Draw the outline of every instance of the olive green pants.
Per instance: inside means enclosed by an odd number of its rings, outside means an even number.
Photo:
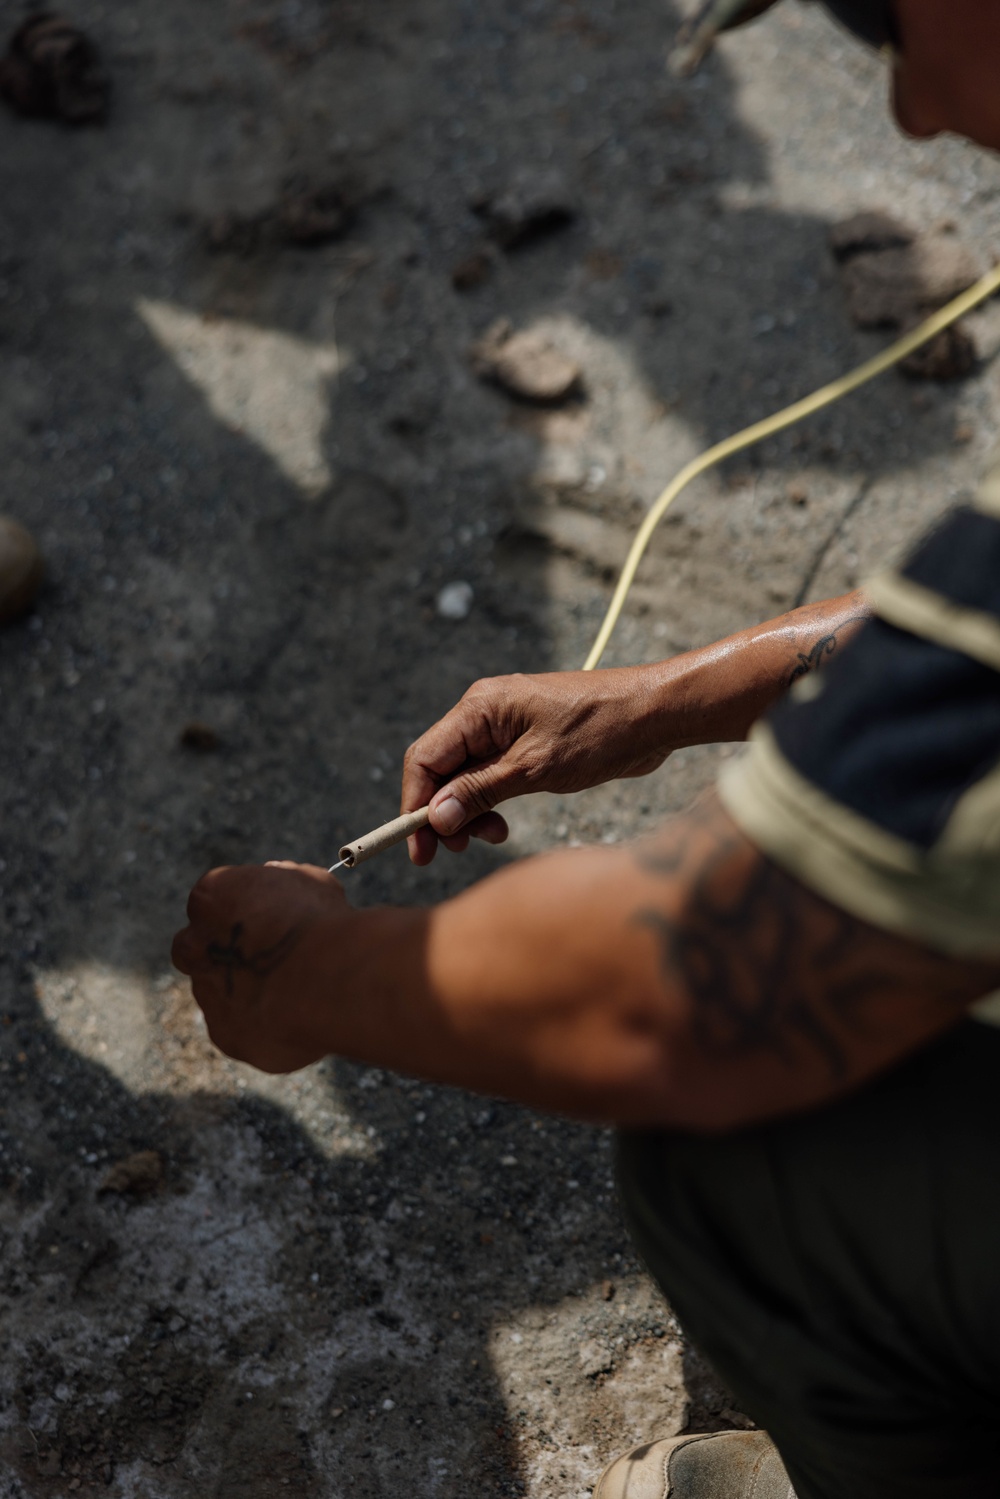
[[[660,1132],[625,1133],[619,1139],[619,1189],[627,1221],[640,1252],[684,1325],[748,1414],[773,1435],[800,1499],[978,1499],[1000,1495],[1000,1029],[970,1019],[943,1040],[856,1094],[819,1111],[714,1140]]]

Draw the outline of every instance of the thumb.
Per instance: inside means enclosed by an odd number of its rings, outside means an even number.
[[[430,822],[434,831],[443,836],[454,835],[469,822],[501,803],[529,789],[525,774],[510,756],[504,756],[492,764],[458,775],[439,790],[430,802]]]

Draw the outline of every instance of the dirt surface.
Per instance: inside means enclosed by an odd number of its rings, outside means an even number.
[[[852,328],[827,240],[831,223],[876,208],[921,228],[949,218],[987,263],[999,246],[998,166],[956,143],[906,144],[884,118],[882,66],[846,41],[815,7],[783,6],[682,85],[663,69],[673,19],[657,0],[138,0],[126,7],[78,1],[66,13],[98,42],[115,87],[108,126],[77,129],[0,113],[0,506],[40,537],[51,571],[36,613],[0,634],[0,913],[0,1496],[89,1492],[158,1499],[216,1496],[584,1496],[606,1458],[640,1438],[692,1425],[741,1423],[632,1257],[614,1203],[608,1135],[345,1064],[268,1082],[214,1054],[166,955],[190,884],[210,864],[274,857],[330,860],[341,843],[394,813],[404,746],[481,674],[579,664],[594,634],[632,526],[666,479],[698,449],[856,363],[884,339]],[[987,310],[975,330],[984,363],[968,381],[916,387],[895,376],[693,488],[662,530],[608,658],[625,662],[670,653],[855,582],[970,486],[997,433],[996,316]],[[558,842],[623,839],[689,800],[728,749],[681,752],[651,780],[513,807],[513,842],[416,873],[398,850],[350,877],[358,902],[435,900],[511,859]],[[467,351],[499,317],[540,336],[582,371],[582,390],[559,408],[538,409],[477,378]],[[507,247],[490,234],[487,202],[535,201],[524,178],[558,173],[570,210]],[[454,583],[466,606],[443,618],[435,600]],[[5,35],[25,13],[1,3]]]

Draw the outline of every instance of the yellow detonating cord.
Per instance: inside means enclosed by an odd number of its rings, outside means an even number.
[[[686,465],[661,494],[644,519],[636,535],[603,622],[583,670],[593,671],[599,664],[622,610],[652,535],[671,503],[691,481],[728,457],[830,405],[892,367],[1000,289],[1000,265],[897,342],[851,372],[792,405],[713,446]],[[330,871],[355,867],[383,849],[393,846],[429,821],[429,808],[425,807],[392,822],[341,850],[341,860]]]
[[[1000,265],[967,290],[879,354],[805,398],[723,440],[688,463],[667,486],[646,515],[636,535],[599,632],[583,668],[586,672],[597,668],[625,604],[639,566],[653,533],[673,501],[694,479],[732,455],[796,423],[841,399],[898,363],[1000,289]]]

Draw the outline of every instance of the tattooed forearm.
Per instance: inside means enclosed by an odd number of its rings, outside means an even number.
[[[266,977],[277,969],[288,957],[298,941],[299,933],[295,928],[290,929],[276,944],[255,953],[245,954],[241,945],[244,929],[242,922],[233,926],[228,944],[208,943],[207,955],[211,963],[224,969],[227,995],[232,995],[234,986],[234,975],[237,970],[248,971],[256,977]]]
[[[795,666],[787,680],[788,687],[823,664],[837,649],[844,631],[852,630],[868,616],[856,615],[844,621],[834,631],[826,633],[816,640],[808,652],[798,652]]]

